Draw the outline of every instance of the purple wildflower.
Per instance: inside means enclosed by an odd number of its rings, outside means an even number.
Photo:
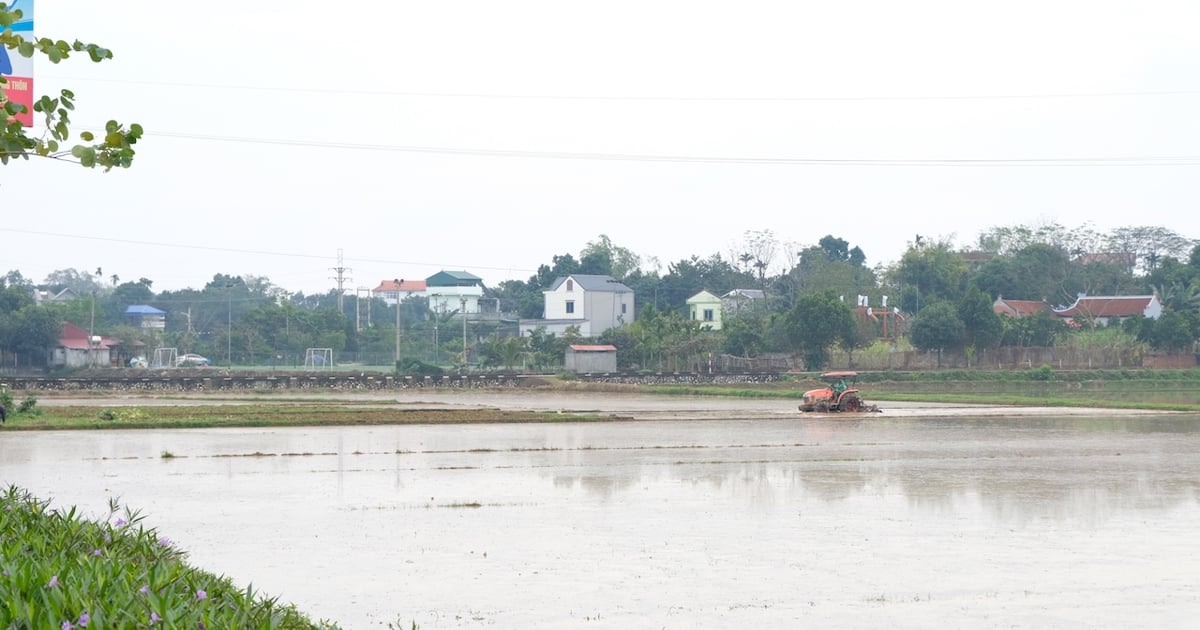
[[[116,526],[119,527],[126,525],[126,521],[122,518],[118,517],[115,523]]]
[[[94,550],[92,555],[97,557],[102,556],[102,550],[98,548]]]
[[[162,619],[156,612],[152,611],[150,618],[150,623],[153,624],[160,622]]]
[[[53,575],[47,586],[51,588],[57,587],[59,585],[59,581],[57,575]]]
[[[70,621],[64,621],[61,626],[61,630],[73,630],[73,626]]]
[[[148,585],[143,585],[139,590],[138,592],[143,595],[148,594]]]
[[[158,539],[158,544],[165,547],[170,546],[171,542],[169,538],[163,536]]]
[[[208,597],[206,591],[202,589],[198,589],[196,592],[196,600],[204,600]]]
[[[86,611],[81,613],[77,622],[80,627],[87,627],[90,620],[90,616]]]

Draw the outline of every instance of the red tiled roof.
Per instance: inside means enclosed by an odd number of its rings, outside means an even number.
[[[1051,310],[1051,306],[1046,302],[1042,301],[1022,300],[998,299],[994,304],[994,311],[999,314],[1008,315],[1016,317],[1024,317],[1034,315],[1038,313]]]
[[[399,288],[402,292],[424,292],[427,288],[426,280],[411,280],[401,279]],[[384,280],[372,291],[378,293],[386,292],[393,293],[397,291],[397,283],[393,280]]]
[[[1121,317],[1130,317],[1144,314],[1154,296],[1101,297],[1081,297],[1068,309],[1054,311],[1056,315],[1064,317],[1081,316],[1102,318]]]
[[[574,344],[569,346],[570,349],[579,352],[591,352],[614,351],[618,349],[612,345],[592,345]]]
[[[87,331],[68,322],[63,324],[63,329],[59,341],[60,346],[68,349],[79,350],[85,350],[89,348],[88,335]],[[105,337],[101,337],[100,343],[93,347],[97,349],[109,349],[121,342],[117,339]]]

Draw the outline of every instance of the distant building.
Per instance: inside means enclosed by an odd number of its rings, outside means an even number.
[[[165,330],[166,324],[166,312],[156,308],[146,305],[130,305],[125,311],[124,316],[126,320],[131,326],[147,330]]]
[[[561,336],[569,327],[577,327],[583,337],[595,337],[610,329],[634,322],[635,316],[635,300],[633,290],[619,281],[607,275],[574,274],[556,279],[550,289],[543,291],[544,305],[543,319],[522,319],[519,324],[520,335],[527,336],[540,327],[551,333]]]
[[[723,314],[734,315],[757,308],[761,308],[765,303],[765,291],[756,289],[734,289],[721,296]]]
[[[1081,294],[1072,306],[1059,310],[1053,310],[1054,315],[1073,325],[1100,325],[1105,326],[1132,317],[1143,316],[1154,320],[1161,316],[1163,308],[1157,294],[1136,296],[1099,296],[1089,297]]]
[[[40,304],[48,302],[67,302],[77,299],[78,295],[70,288],[64,288],[56,292],[46,289],[34,289],[34,299],[36,304]]]
[[[426,296],[429,300],[429,308],[436,313],[449,313],[457,311],[464,313],[480,313],[480,300],[483,296],[484,290],[483,282],[481,278],[465,271],[443,271],[426,278]]]
[[[390,306],[394,306],[398,298],[402,300],[410,296],[415,295],[424,297],[427,288],[424,280],[393,279],[381,281],[379,285],[372,290],[372,296],[383,299]]]
[[[702,290],[687,299],[686,303],[690,320],[697,323],[702,327],[712,330],[720,330],[722,326],[722,314],[723,302],[721,298],[706,290]]]
[[[566,370],[576,373],[608,373],[617,371],[617,347],[610,345],[585,345],[576,344],[568,346],[565,352],[564,366]]]
[[[62,368],[106,367],[110,365],[112,358],[112,348],[120,343],[119,340],[101,336],[90,336],[87,331],[70,323],[64,323],[58,346],[51,352],[50,367]]]
[[[1001,296],[994,301],[993,306],[994,312],[1000,315],[1016,318],[1021,318],[1035,315],[1045,312],[1049,312],[1053,309],[1048,302],[1042,301],[1005,299]]]

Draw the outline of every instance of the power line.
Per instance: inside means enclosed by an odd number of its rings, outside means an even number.
[[[775,158],[652,154],[623,154],[584,152],[513,150],[332,142],[227,136],[168,132],[147,132],[145,136],[156,136],[191,140],[354,150],[489,157],[617,161],[729,164],[816,166],[879,167],[1034,167],[1057,166],[1192,166],[1200,164],[1200,155],[1019,158],[1008,159],[994,158],[976,159],[970,158],[921,159],[852,158],[848,159],[822,158]]]
[[[0,227],[0,232],[59,238],[65,238],[136,245],[243,254],[307,259],[328,260],[327,256],[289,252],[271,251],[160,242],[51,232]],[[516,271],[534,273],[535,270],[507,267],[476,265],[464,265],[459,263],[423,262],[368,258],[350,258],[363,263],[390,265],[459,268],[466,266],[476,269],[511,272]]]
[[[187,82],[104,79],[81,77],[55,76],[51,74],[43,78],[70,81],[80,81],[137,85],[147,85],[212,90],[251,90],[258,91],[419,98],[451,98],[520,100],[671,102],[843,102],[866,101],[960,101],[983,100],[1022,100],[1187,96],[1200,95],[1200,90],[1151,90],[967,95],[916,95],[912,96],[892,95],[830,96],[676,96],[654,95],[602,95],[526,94],[476,92],[445,92],[335,89],[329,88],[216,84]]]

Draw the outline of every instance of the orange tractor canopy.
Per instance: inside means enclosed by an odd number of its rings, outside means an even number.
[[[827,382],[827,386],[810,390],[805,392],[799,410],[806,412],[814,412],[846,411],[851,412],[873,410],[864,404],[855,385],[857,380],[858,372],[850,371],[833,371],[822,374],[821,378]]]

